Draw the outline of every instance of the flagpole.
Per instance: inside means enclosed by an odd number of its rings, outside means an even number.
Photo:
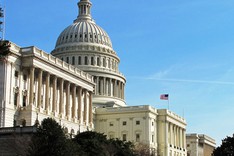
[[[168,97],[168,111],[170,108],[170,102]]]

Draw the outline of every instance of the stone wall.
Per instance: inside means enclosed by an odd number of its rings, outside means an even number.
[[[32,134],[35,132],[36,132],[36,127],[14,127],[10,128],[1,128],[0,131],[0,156],[10,156],[19,155],[21,156],[26,155],[28,146],[30,142]]]

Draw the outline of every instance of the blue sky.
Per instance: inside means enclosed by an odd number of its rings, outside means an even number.
[[[228,0],[223,1],[217,0],[198,0],[194,1],[180,0],[175,1],[163,0],[92,0],[93,5],[92,10],[92,15],[98,25],[100,25],[109,35],[112,41],[114,49],[117,53],[121,60],[120,69],[127,79],[126,94],[126,100],[128,105],[151,105],[157,108],[167,108],[167,101],[163,101],[159,99],[160,94],[169,93],[170,103],[170,110],[186,118],[188,124],[187,129],[188,133],[203,133],[216,139],[217,144],[220,144],[223,138],[234,133],[234,67],[233,63],[234,57],[234,30],[234,0]],[[14,0],[0,0],[6,9],[6,33],[5,38],[14,42],[20,46],[29,46],[34,45],[48,52],[52,51],[55,45],[56,40],[62,30],[73,22],[77,15],[78,10],[76,4],[79,0],[43,0],[39,1],[25,0],[18,1]]]

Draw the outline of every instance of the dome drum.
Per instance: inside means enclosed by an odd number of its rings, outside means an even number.
[[[64,54],[65,53],[63,52],[67,52],[65,54],[67,55],[72,55],[72,53],[77,53],[75,54],[79,53],[79,56],[81,53],[90,54],[94,54],[94,55],[98,54],[107,55],[111,57],[113,57],[118,60],[119,60],[119,58],[116,54],[116,52],[112,49],[107,48],[94,45],[81,45],[71,44],[69,45],[60,47],[56,47],[52,52],[52,54],[56,56],[60,56],[60,54]]]

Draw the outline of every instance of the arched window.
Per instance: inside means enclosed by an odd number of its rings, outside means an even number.
[[[79,56],[78,59],[78,65],[81,65],[81,56]]]
[[[100,58],[98,56],[97,61],[97,66],[100,66]]]
[[[73,55],[72,60],[72,65],[75,65],[75,57]]]
[[[85,65],[88,65],[88,58],[89,57],[85,56]]]
[[[94,59],[95,58],[91,57],[91,65],[94,65]]]
[[[66,60],[67,63],[69,63],[69,57],[67,57]]]

